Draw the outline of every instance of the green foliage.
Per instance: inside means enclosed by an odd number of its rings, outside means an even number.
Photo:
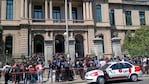
[[[122,51],[128,51],[128,52],[124,54],[130,54],[131,56],[135,56],[133,55],[138,56],[142,56],[149,55],[149,26],[141,26],[141,28],[137,29],[134,34],[134,36],[132,36],[132,32],[130,31],[127,32],[125,37],[124,44],[122,46]]]

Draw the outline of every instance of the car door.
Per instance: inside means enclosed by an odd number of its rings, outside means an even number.
[[[117,78],[121,76],[122,74],[122,64],[120,63],[115,63],[117,64],[113,64],[109,69],[108,67],[107,72],[110,78]]]
[[[131,71],[132,65],[128,63],[122,63],[122,72],[123,76],[124,76],[128,77],[132,70]]]

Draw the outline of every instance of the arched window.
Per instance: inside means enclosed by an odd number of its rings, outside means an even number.
[[[78,55],[79,58],[83,58],[84,56],[84,42],[83,38],[84,40],[83,36],[78,34],[78,35],[75,36],[75,43],[76,41],[75,47],[75,51]]]
[[[13,43],[13,37],[11,36],[7,36],[5,42],[5,54],[12,55]]]
[[[43,54],[44,52],[44,40],[43,36],[39,35],[36,35],[34,38],[34,53],[39,54]]]
[[[64,41],[64,36],[62,35],[56,35],[55,40],[55,52],[58,53],[64,53],[65,48]]]

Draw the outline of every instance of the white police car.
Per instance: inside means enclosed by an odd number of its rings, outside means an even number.
[[[139,76],[142,76],[142,71],[140,66],[136,66],[128,62],[121,61],[119,62],[109,62],[102,67],[98,69],[90,71],[85,74],[85,79],[86,79],[88,83],[95,82],[98,84],[105,84],[106,81],[117,80],[126,79],[130,79],[132,81],[137,81]]]

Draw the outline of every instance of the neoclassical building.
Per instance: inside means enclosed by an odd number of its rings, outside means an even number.
[[[121,45],[123,42],[125,34],[129,30],[133,31],[138,28],[142,25],[149,25],[149,2],[144,0],[143,1],[139,0],[68,0],[67,4],[68,18],[69,51],[71,59],[75,59],[76,52],[79,57],[83,57],[87,54],[94,54],[101,58],[105,56],[109,57],[113,54],[118,55],[122,55],[121,49]],[[41,53],[47,59],[51,59],[54,53],[66,53],[66,37],[64,34],[66,31],[65,8],[65,0],[0,0],[0,23],[3,27],[3,35],[4,47],[5,53],[12,54],[12,56],[19,57],[23,54],[24,55],[31,55],[35,53]]]

